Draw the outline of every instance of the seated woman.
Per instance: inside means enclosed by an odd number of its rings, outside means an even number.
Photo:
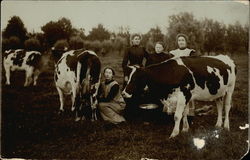
[[[105,80],[102,82],[98,91],[98,98],[99,104],[98,108],[100,112],[100,114],[104,120],[110,122],[114,124],[117,124],[125,121],[124,117],[121,114],[125,107],[125,103],[119,91],[119,86],[118,82],[113,79],[113,77],[115,74],[114,70],[112,68],[108,67],[104,69],[104,76]]]
[[[151,64],[156,64],[164,61],[173,57],[173,55],[166,53],[164,51],[165,48],[163,42],[158,41],[157,43],[156,41],[155,48],[155,52],[153,53],[148,55],[147,57],[146,66],[153,65]]]

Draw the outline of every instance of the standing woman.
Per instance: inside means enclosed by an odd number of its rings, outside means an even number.
[[[155,48],[155,52],[151,54],[149,54],[147,58],[146,65],[147,66],[154,64],[156,64],[164,61],[173,57],[173,56],[174,55],[170,54],[164,52],[165,48],[164,44],[162,43],[164,42],[159,41],[157,43],[156,41]]]
[[[98,107],[101,115],[104,120],[110,122],[114,124],[117,124],[125,121],[124,117],[121,114],[121,113],[125,107],[125,103],[119,91],[119,85],[117,81],[115,81],[113,77],[114,77],[115,73],[113,69],[109,67],[108,67],[104,69],[104,76],[105,80],[102,82],[98,91],[98,96],[99,105]]]
[[[145,62],[148,54],[145,48],[140,45],[141,40],[141,36],[138,34],[133,34],[131,38],[131,47],[127,48],[124,54],[124,57],[122,62],[122,66],[124,75],[124,79],[123,88],[126,86],[128,79],[129,73],[128,66],[133,65],[144,66],[143,63],[144,60]],[[138,107],[140,98],[137,96],[132,97],[134,98],[124,99],[126,103],[126,107],[124,113],[126,120],[132,120],[137,117],[140,113],[140,111]]]
[[[171,51],[169,52],[174,55],[176,57],[187,56],[191,56],[195,55],[195,51],[194,49],[190,49],[187,47],[188,39],[186,35],[181,33],[177,35],[176,38],[176,42],[178,47],[179,48]]]
[[[174,57],[190,56],[194,56],[195,54],[195,50],[193,49],[189,49],[187,46],[188,41],[188,37],[184,34],[181,33],[176,36],[176,42],[178,47],[179,48],[171,51],[169,52],[174,55]],[[195,111],[194,101],[192,101],[188,104],[189,106],[189,114],[187,115],[192,116],[196,115],[195,114],[195,112],[194,109]]]
[[[122,63],[122,66],[124,74],[124,85],[126,85],[126,83],[128,80],[129,73],[128,72],[128,67],[129,65],[133,65],[144,66],[143,64],[143,60],[146,59],[148,54],[144,47],[143,48],[140,44],[141,40],[141,36],[138,34],[134,34],[131,38],[131,44],[132,46],[126,49]]]

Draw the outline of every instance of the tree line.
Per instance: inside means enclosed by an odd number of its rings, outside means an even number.
[[[2,33],[2,52],[8,49],[24,48],[27,50],[37,50],[43,52],[48,50],[52,47],[55,47],[59,49],[66,47],[70,49],[78,49],[82,48],[91,49],[99,53],[104,54],[115,51],[121,52],[130,45],[130,36],[131,38],[130,28],[126,26],[120,26],[117,33],[111,32],[105,28],[102,24],[98,24],[95,28],[94,26],[88,35],[85,34],[84,28],[75,28],[69,19],[63,17],[57,21],[50,21],[41,27],[42,33],[28,32],[22,20],[17,16],[11,17]],[[226,25],[220,22],[207,18],[200,20],[196,19],[192,13],[182,12],[177,14],[169,16],[167,31],[167,34],[163,34],[159,26],[152,28],[146,33],[142,35],[142,44],[146,47],[148,51],[154,51],[154,43],[158,41],[163,41],[166,45],[166,50],[171,50],[176,48],[176,35],[179,33],[185,33],[188,37],[188,43],[189,47],[194,49],[201,54],[214,52],[235,54],[236,53],[247,53],[249,40],[249,28],[248,24],[242,26],[238,21],[233,24]]]

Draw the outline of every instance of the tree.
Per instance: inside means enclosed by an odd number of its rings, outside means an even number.
[[[208,53],[212,51],[217,52],[226,50],[225,49],[225,41],[226,27],[225,25],[211,19],[204,19],[206,20],[202,21],[202,28],[204,39],[203,46],[205,51],[209,52]]]
[[[108,30],[106,30],[102,24],[98,24],[98,26],[94,28],[93,27],[89,34],[87,38],[87,39],[92,40],[97,40],[101,41],[108,40],[110,38],[110,34]]]
[[[43,31],[46,38],[47,42],[50,48],[53,44],[58,40],[63,39],[69,40],[70,37],[73,31],[72,25],[70,20],[66,18],[62,18],[55,22],[51,21],[46,24],[45,25],[41,27],[42,32]]]
[[[23,44],[23,43],[27,38],[27,30],[24,25],[21,19],[17,16],[13,16],[8,22],[8,23],[6,27],[3,32],[3,38],[9,38],[13,36],[17,37],[20,41],[21,44]]]
[[[69,45],[71,49],[80,49],[84,47],[84,43],[83,39],[79,36],[75,36],[71,37],[69,41]]]
[[[237,22],[233,25],[230,24],[227,29],[227,38],[226,42],[227,50],[232,53],[234,53],[238,51],[242,52],[246,52],[248,49],[248,38],[249,32],[247,28],[249,27],[247,27],[243,28],[241,24],[238,22]]]

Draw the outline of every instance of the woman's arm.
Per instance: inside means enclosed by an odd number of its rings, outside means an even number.
[[[103,102],[109,102],[114,99],[117,94],[118,94],[119,90],[119,86],[120,85],[116,84],[111,87],[113,88],[111,88],[109,93],[106,98],[101,98],[100,101]]]

